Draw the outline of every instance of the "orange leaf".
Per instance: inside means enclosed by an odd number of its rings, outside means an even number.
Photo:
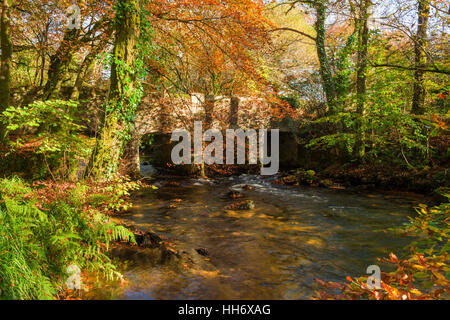
[[[397,263],[398,261],[398,259],[396,255],[392,253],[390,253],[390,258],[392,262]]]

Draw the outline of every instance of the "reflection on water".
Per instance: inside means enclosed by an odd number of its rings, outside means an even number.
[[[162,186],[158,191],[143,190],[136,196],[134,209],[122,219],[144,230],[150,229],[167,237],[179,249],[207,248],[209,255],[205,258],[208,268],[197,268],[180,271],[167,266],[151,267],[142,263],[131,263],[125,274],[129,284],[123,286],[103,288],[90,293],[90,298],[125,299],[309,299],[318,288],[313,279],[318,278],[329,281],[342,280],[348,275],[363,275],[369,265],[377,264],[376,257],[385,257],[392,251],[401,252],[409,240],[374,231],[399,225],[407,221],[407,216],[413,214],[413,200],[375,194],[353,194],[349,192],[307,188],[290,188],[275,186],[259,177],[245,175],[216,182],[197,180],[182,181],[180,187]],[[243,191],[245,200],[253,200],[256,209],[248,211],[233,211],[223,209],[232,201],[226,196],[231,188],[240,190],[242,184],[254,185],[254,190]],[[175,208],[168,208],[174,199],[179,199]]]

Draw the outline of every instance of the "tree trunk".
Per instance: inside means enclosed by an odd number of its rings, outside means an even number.
[[[42,87],[44,79],[45,69],[46,58],[45,55],[45,51],[43,51],[42,53],[41,60],[40,73],[39,86],[37,87]]]
[[[58,97],[64,75],[67,74],[73,56],[78,50],[80,46],[79,40],[80,28],[75,27],[71,29],[66,29],[62,42],[55,54],[50,59],[50,64],[48,72],[48,78],[45,87],[44,87],[42,99],[45,100],[53,99]],[[86,0],[82,0],[79,5],[82,5]]]
[[[428,21],[430,13],[430,5],[428,0],[418,0],[418,23],[417,32],[415,40],[415,68],[416,68],[414,76],[414,88],[412,106],[411,113],[418,115],[423,115],[425,112],[425,96],[426,94],[424,84],[424,76],[425,72],[421,69],[424,69],[427,63],[426,49],[427,45],[427,37]]]
[[[3,0],[2,5],[2,9],[0,25],[1,54],[0,79],[0,113],[9,107],[10,101],[11,75],[11,71],[12,49],[12,44],[10,32],[10,9],[8,0]],[[3,124],[0,123],[0,138],[4,143],[6,140],[6,129]]]
[[[91,69],[95,64],[95,60],[98,54],[101,53],[103,49],[106,44],[107,43],[103,41],[99,41],[92,50],[85,58],[82,64],[81,64],[79,73],[77,75],[74,86],[72,90],[70,98],[73,100],[78,100],[81,89],[85,79]],[[113,29],[109,28],[104,32],[108,39],[111,36]]]
[[[121,173],[128,175],[134,179],[138,179],[140,176],[140,152],[139,148],[140,144],[140,135],[137,130],[132,131],[131,139],[127,143],[125,148],[123,161],[122,162],[122,168]]]
[[[320,73],[322,81],[323,90],[324,90],[328,106],[328,110],[330,114],[337,113],[336,88],[329,63],[327,56],[325,45],[325,32],[326,10],[326,6],[324,0],[318,0],[314,2],[314,6],[316,13],[316,17],[315,28],[317,36],[316,37],[316,48],[320,66]]]
[[[70,97],[70,99],[74,100],[78,100],[79,98],[80,91],[84,82],[85,79],[93,65],[94,65],[97,54],[101,51],[102,47],[100,45],[93,49],[94,51],[89,53],[84,60],[80,67],[80,70],[77,75]]]
[[[73,55],[76,51],[78,46],[74,45],[79,34],[79,30],[75,29],[67,30],[61,44],[56,52],[50,59],[50,64],[48,72],[48,78],[46,84],[44,88],[42,99],[47,100],[53,99],[58,97],[64,75],[67,73],[69,67],[72,60]]]
[[[368,24],[370,0],[361,0],[359,12],[359,16],[355,25],[358,30],[358,44],[357,67],[357,73],[356,86],[357,90],[356,131],[355,150],[354,150],[356,158],[362,160],[365,154],[364,118],[366,99],[366,84],[367,76],[366,76],[368,61],[368,51],[369,31]]]
[[[206,95],[205,98],[204,108],[205,110],[205,121],[204,128],[206,128],[206,130],[211,128],[213,123],[213,114],[215,106],[215,96],[213,95]]]
[[[230,107],[230,122],[229,124],[231,129],[237,129],[238,127],[238,121],[239,105],[240,101],[239,97],[233,96],[232,98],[231,96]]]
[[[42,50],[41,48],[39,52],[40,58],[40,65],[41,66],[37,65],[37,72],[39,72],[39,83],[38,88],[42,88],[44,81],[45,70],[46,58],[46,53],[45,46],[47,46],[48,42],[48,36],[50,25],[49,21],[46,25],[46,27],[45,31],[42,35],[42,41],[40,45],[42,46]]]
[[[97,144],[92,163],[92,169],[91,173],[97,178],[103,180],[108,180],[112,178],[117,171],[119,166],[120,160],[127,142],[132,136],[134,130],[133,125],[136,108],[141,98],[141,90],[138,90],[137,67],[138,52],[137,47],[137,43],[140,33],[139,0],[119,0],[116,9],[116,22],[115,39],[112,65],[111,70],[110,91],[102,130],[97,140]]]

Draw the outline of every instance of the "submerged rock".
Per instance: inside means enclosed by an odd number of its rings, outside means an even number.
[[[282,185],[298,185],[299,181],[298,177],[293,175],[291,175],[289,176],[282,177],[279,179],[277,179],[273,181],[273,184]]]
[[[247,201],[243,201],[235,203],[234,203],[226,207],[227,210],[251,210],[255,208],[255,205],[253,201],[251,200],[245,200]]]
[[[240,192],[247,191],[251,191],[255,189],[255,187],[247,184],[238,184],[233,186],[229,189],[232,191]]]
[[[174,181],[171,181],[165,184],[167,185],[164,186],[169,187],[179,187],[182,185],[178,182]]]
[[[231,190],[231,191],[227,193],[227,197],[234,199],[242,198],[243,196],[243,194],[241,192],[233,190]]]
[[[198,251],[196,252],[199,254],[203,256],[208,256],[209,254],[208,250],[205,248],[199,248],[194,250]]]

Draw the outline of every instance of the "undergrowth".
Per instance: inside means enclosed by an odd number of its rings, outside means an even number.
[[[58,183],[50,182],[38,182],[31,185],[16,177],[0,180],[0,299],[58,299],[67,288],[66,283],[71,273],[67,273],[69,267],[76,266],[84,273],[94,274],[107,280],[117,280],[123,277],[106,253],[113,242],[120,241],[135,242],[133,234],[125,228],[112,222],[108,215],[112,213],[127,209],[130,205],[125,198],[130,190],[137,188],[137,184],[121,179],[107,185]]]

